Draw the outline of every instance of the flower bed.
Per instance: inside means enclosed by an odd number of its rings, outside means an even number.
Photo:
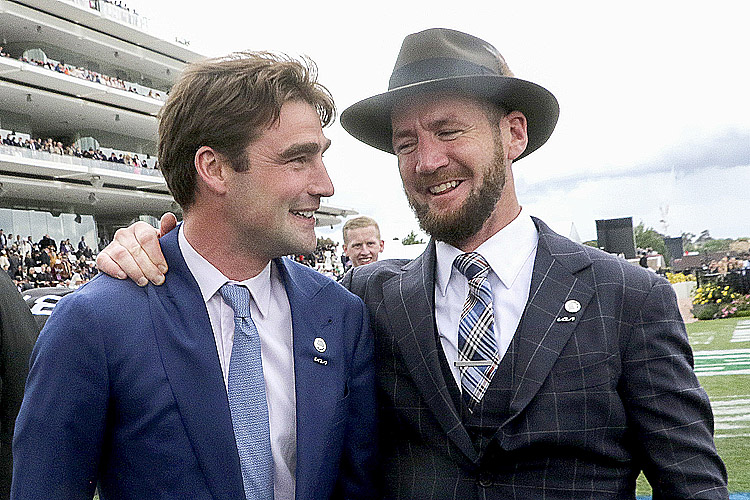
[[[706,319],[723,318],[745,316],[750,316],[750,294],[744,295],[735,292],[728,286],[723,286],[710,283],[696,289],[694,293],[692,314],[699,319]]]

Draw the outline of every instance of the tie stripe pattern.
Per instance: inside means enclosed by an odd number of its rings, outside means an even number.
[[[474,252],[459,255],[452,265],[468,279],[469,292],[462,311],[458,334],[459,363],[476,362],[478,366],[460,366],[462,393],[469,410],[473,410],[477,403],[481,401],[496,371],[500,361],[499,352],[494,333],[494,319],[492,301],[492,292],[488,279],[490,266],[482,256]]]
[[[250,297],[248,289],[243,286],[227,283],[221,287],[220,292],[224,301],[234,310],[234,340],[230,360],[228,380],[228,397],[234,432],[239,455],[246,500],[273,500],[273,460],[271,451],[269,419],[262,365],[260,337],[249,310]]]

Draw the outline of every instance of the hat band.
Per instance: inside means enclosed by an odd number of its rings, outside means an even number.
[[[389,81],[389,90],[404,86],[431,80],[456,77],[483,75],[492,75],[501,76],[496,72],[491,70],[484,66],[464,60],[449,58],[431,58],[410,63],[394,70]]]

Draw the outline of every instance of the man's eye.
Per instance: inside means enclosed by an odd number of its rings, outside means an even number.
[[[406,143],[397,144],[394,149],[394,151],[397,155],[400,154],[408,154],[414,151],[416,147],[416,142],[404,142]]]
[[[461,132],[458,130],[448,129],[450,130],[444,130],[440,131],[437,135],[442,138],[445,139],[450,139],[455,137]]]
[[[301,165],[307,162],[308,158],[307,156],[297,156],[299,157],[294,157],[287,160],[286,164],[296,164]]]

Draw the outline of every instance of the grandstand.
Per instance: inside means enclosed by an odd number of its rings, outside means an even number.
[[[100,0],[0,0],[0,135],[6,144],[0,145],[0,227],[8,233],[31,235],[34,241],[48,233],[53,239],[77,241],[84,235],[89,242],[110,238],[116,229],[138,218],[151,220],[165,212],[178,210],[156,165],[157,114],[171,86],[186,64],[201,59],[201,55],[191,49],[187,40],[168,40],[149,31],[147,18],[116,3]],[[355,212],[327,206],[318,211],[318,225],[332,226],[339,223],[341,217]],[[38,144],[53,144],[41,149]]]

